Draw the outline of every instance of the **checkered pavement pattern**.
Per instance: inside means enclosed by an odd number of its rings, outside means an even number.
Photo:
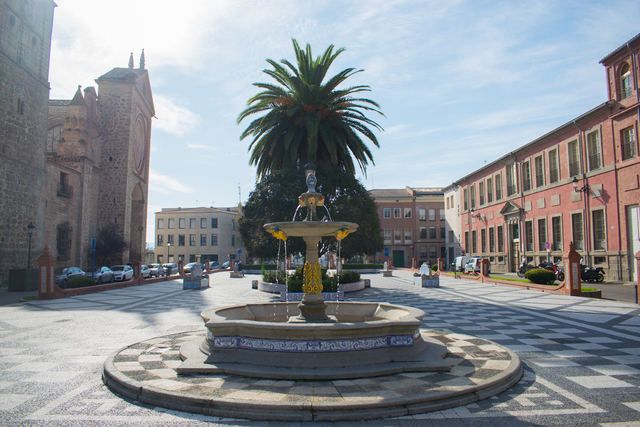
[[[619,426],[640,424],[640,309],[629,304],[544,294],[539,292],[443,277],[439,290],[414,287],[410,276],[394,272],[397,277],[370,276],[373,288],[347,295],[350,300],[384,301],[421,308],[427,313],[422,326],[449,334],[459,333],[493,341],[516,352],[525,365],[525,375],[517,385],[494,397],[461,407],[408,417],[408,424],[427,422],[431,425],[588,425]],[[245,302],[270,301],[272,296],[250,289],[252,276],[233,280],[214,275],[211,288],[203,291],[183,291],[177,281],[111,291],[60,300],[33,302],[16,306],[0,307],[0,425],[172,425],[246,425],[245,422],[190,414],[133,404],[113,394],[99,381],[102,364],[108,355],[127,345],[178,332],[204,329],[199,314],[205,308]],[[401,424],[405,419],[370,422],[366,425]]]
[[[228,375],[178,376],[174,369],[180,364],[179,349],[183,344],[194,339],[204,340],[205,334],[201,331],[159,337],[133,345],[119,352],[113,359],[114,368],[132,380],[140,383],[143,389],[151,387],[169,392],[178,391],[199,398],[210,399],[215,407],[215,398],[233,398],[270,403],[279,403],[292,399],[301,402],[308,401],[310,405],[314,396],[304,390],[322,390],[323,402],[327,404],[349,404],[355,408],[385,399],[392,399],[410,395],[417,398],[422,394],[430,395],[462,390],[466,387],[482,386],[491,383],[512,363],[512,353],[488,341],[461,334],[444,334],[432,331],[424,333],[427,337],[436,339],[446,345],[451,356],[459,361],[449,372],[418,372],[361,379],[324,381],[258,380],[250,378]],[[314,406],[319,407],[319,403],[314,400]]]

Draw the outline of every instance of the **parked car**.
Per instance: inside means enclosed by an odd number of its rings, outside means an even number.
[[[463,272],[466,264],[472,258],[469,256],[459,256],[455,258],[454,262],[456,271]]]
[[[115,265],[110,268],[114,273],[114,280],[119,281],[124,281],[133,279],[134,272],[132,267],[128,265]]]
[[[109,267],[103,266],[99,268],[99,269],[92,273],[87,273],[87,276],[92,278],[97,283],[103,283],[112,282],[114,279],[114,273]]]
[[[165,273],[168,277],[169,276],[173,274],[177,274],[178,272],[178,265],[175,263],[166,263],[162,265],[165,271]]]
[[[201,270],[203,271],[205,270],[205,266],[202,264],[196,262],[192,262],[187,264],[183,267],[183,272],[186,273],[190,273],[192,268],[196,265],[200,265]]]
[[[140,273],[142,277],[143,278],[147,278],[151,277],[151,271],[149,266],[147,265],[141,265],[140,269]]]
[[[218,261],[209,261],[209,268],[212,269],[220,269],[220,265]]]
[[[226,261],[222,264],[221,268],[224,269],[229,269],[230,267],[230,261]]]
[[[150,277],[160,277],[165,275],[165,271],[161,264],[149,264]]]
[[[57,284],[64,288],[70,278],[77,277],[86,276],[86,274],[83,270],[78,267],[68,267],[63,269],[61,274],[56,276],[55,280]]]

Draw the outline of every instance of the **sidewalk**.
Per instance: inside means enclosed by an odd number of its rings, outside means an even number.
[[[34,290],[35,291],[15,292],[9,292],[7,287],[0,287],[0,306],[10,305],[13,304],[20,303],[23,298],[30,296],[37,296],[38,292]]]

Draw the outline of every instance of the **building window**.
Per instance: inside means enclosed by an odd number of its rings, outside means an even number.
[[[207,238],[206,234],[200,234],[200,246],[206,246],[207,244]]]
[[[196,218],[189,218],[189,229],[195,229],[196,227]]]
[[[576,250],[584,250],[584,243],[583,222],[582,213],[574,213],[571,215],[572,231],[572,235],[574,246]]]
[[[440,246],[440,257],[442,258],[446,258],[446,247],[444,246]]]
[[[472,253],[477,253],[477,232],[478,231],[474,230],[472,232]]]
[[[404,218],[412,218],[412,208],[404,208]]]
[[[424,245],[420,245],[419,248],[419,256],[421,260],[426,260],[427,258],[427,247]]]
[[[185,235],[183,234],[179,234],[178,237],[178,246],[185,246]]]
[[[467,231],[466,230],[464,235],[465,245],[465,254],[469,254],[469,232]]]
[[[522,165],[523,185],[523,191],[529,191],[531,188],[531,178],[530,163],[529,161],[525,161]]]
[[[384,244],[392,244],[392,231],[390,230],[385,229],[383,232],[384,240]]]
[[[236,230],[236,225],[237,223],[235,219],[232,219],[232,230],[236,231],[234,230]]]
[[[56,239],[57,256],[57,260],[67,260],[70,258],[72,242],[72,229],[68,222],[58,224],[57,228]]]
[[[549,151],[548,155],[549,167],[549,177],[550,183],[555,183],[559,181],[559,167],[558,150],[554,149]]]
[[[635,133],[633,127],[629,127],[621,131],[622,149],[622,160],[626,160],[631,158],[635,156],[636,148]]]
[[[533,225],[532,221],[526,221],[525,224],[525,240],[526,238],[525,247],[526,251],[533,251],[534,246],[533,237]]]
[[[186,226],[186,222],[185,218],[179,218],[179,226],[178,224],[179,229],[184,229]]]
[[[167,236],[167,244],[170,245],[174,245],[174,235],[170,234],[168,235]]]
[[[234,247],[235,247],[235,236],[233,233],[231,236],[231,246]]]
[[[544,186],[545,182],[544,181],[545,172],[544,171],[544,160],[543,156],[537,156],[534,161],[535,165],[536,187],[537,188]]]
[[[207,226],[207,218],[201,218],[200,221],[200,228],[206,228]]]
[[[502,227],[501,225],[497,227],[497,242],[498,248],[497,248],[500,253],[504,252],[504,244],[503,225]]]
[[[448,237],[448,241],[449,243],[453,243],[455,239],[454,231],[453,230],[449,230]]]
[[[592,211],[592,224],[593,240],[594,250],[606,250],[606,228],[605,223],[604,210],[601,209]]]
[[[440,233],[441,239],[445,239],[446,237],[446,231],[445,227],[440,227]]]
[[[445,219],[445,210],[443,209],[439,209],[439,217],[440,221],[444,221]]]
[[[59,179],[59,184],[57,192],[57,195],[61,197],[72,198],[72,188],[69,183],[69,175],[64,172],[60,172]]]
[[[383,218],[389,219],[390,217],[391,219],[391,208],[383,208]]]
[[[169,218],[168,221],[168,228],[171,229],[175,229],[175,219],[173,218]]]
[[[210,237],[210,246],[217,246],[218,244],[218,235],[216,234],[211,234]]]
[[[463,191],[463,210],[466,211],[468,210],[468,190],[465,188]]]
[[[394,232],[394,243],[397,244],[401,244],[402,242],[402,234],[401,230],[397,229],[395,229]]]
[[[450,202],[449,197],[446,197],[446,209],[450,209]]]
[[[506,166],[506,170],[507,192],[507,197],[511,196],[517,192],[517,188],[515,178],[515,164],[514,164]]]
[[[472,185],[470,188],[470,205],[471,209],[475,209],[475,185]]]
[[[419,220],[421,221],[425,221],[426,219],[426,209],[422,208],[419,208],[418,210],[419,216]]]
[[[479,185],[478,189],[479,193],[479,202],[480,206],[484,205],[485,203],[485,201],[484,182],[480,181],[478,185]]]
[[[429,238],[432,239],[436,239],[436,227],[429,227]]]
[[[213,229],[217,229],[218,227],[218,218],[211,218],[211,228]]]
[[[435,209],[429,209],[428,212],[428,217],[429,221],[435,221]]]
[[[436,259],[437,255],[437,251],[435,246],[430,246],[429,249],[429,260],[430,262],[434,262]]]
[[[157,229],[163,229],[164,227],[164,219],[158,219],[157,222]]]
[[[589,172],[590,171],[602,168],[602,156],[600,140],[599,134],[598,130],[587,134],[587,150]]]
[[[405,230],[404,233],[404,243],[407,244],[412,244],[412,231],[410,230]]]
[[[401,218],[401,208],[393,208],[393,213],[394,218]]]
[[[620,70],[620,77],[621,99],[629,97],[632,93],[632,88],[631,71],[628,63],[624,63]]]
[[[580,160],[579,149],[577,140],[568,142],[568,147],[569,171],[570,178],[576,176],[580,174]]]
[[[543,218],[538,220],[538,249],[539,251],[543,251],[547,250],[546,245],[547,241],[548,242],[547,238],[546,219]]]
[[[487,203],[492,203],[493,201],[493,182],[492,178],[488,178],[487,181]]]
[[[189,246],[196,246],[196,235],[194,234],[190,234],[189,237]]]
[[[420,233],[419,238],[422,239],[426,239],[427,237],[427,228],[425,227],[420,227]]]
[[[486,229],[481,229],[480,232],[480,237],[481,253],[486,253]]]
[[[562,251],[562,230],[561,217],[557,216],[552,218],[552,249],[555,251]]]
[[[162,234],[157,234],[157,241],[156,246],[163,246],[164,244],[164,239]]]
[[[490,253],[494,253],[495,251],[495,231],[493,227],[489,228],[489,251]]]
[[[501,174],[497,174],[495,177],[495,187],[496,201],[498,201],[502,199],[502,189]]]

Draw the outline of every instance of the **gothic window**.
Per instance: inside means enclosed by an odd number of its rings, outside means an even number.
[[[626,62],[620,69],[620,79],[621,99],[627,98],[627,97],[631,96],[632,88],[631,71],[629,66]]]

